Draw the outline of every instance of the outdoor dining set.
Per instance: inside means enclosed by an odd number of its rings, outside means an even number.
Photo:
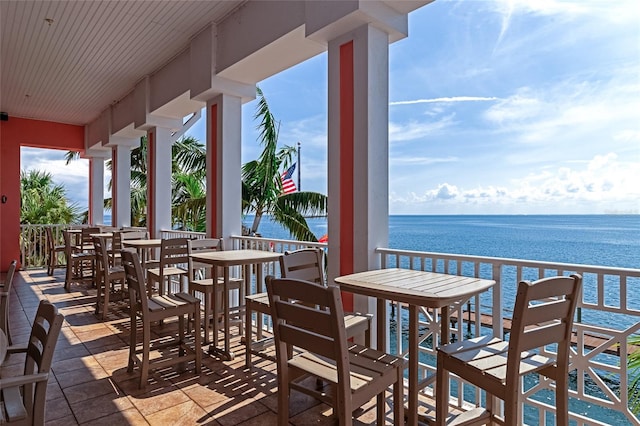
[[[519,283],[509,340],[488,335],[465,339],[452,332],[450,308],[496,286],[495,280],[400,268],[377,269],[343,275],[328,283],[325,274],[326,252],[320,248],[306,248],[283,253],[252,249],[226,250],[222,238],[174,238],[150,239],[147,231],[106,229],[88,227],[63,231],[65,245],[56,245],[52,233],[48,230],[50,254],[48,274],[53,274],[59,252],[66,255],[65,289],[85,280],[96,288],[95,314],[102,320],[108,319],[110,306],[116,302],[128,304],[131,328],[127,371],[139,374],[138,387],[146,388],[151,370],[176,365],[194,365],[195,374],[201,373],[204,344],[210,355],[227,361],[236,358],[230,342],[233,327],[242,338],[247,372],[252,369],[254,356],[275,361],[277,368],[278,424],[287,425],[291,391],[302,391],[330,405],[340,424],[352,424],[352,413],[375,398],[377,423],[443,425],[485,424],[498,417],[506,425],[519,424],[521,376],[535,372],[556,382],[557,424],[568,425],[568,385],[569,353],[574,314],[581,287],[581,276],[557,276]],[[421,379],[418,347],[425,340],[419,309],[427,307],[440,313],[432,320],[441,339],[431,342],[437,349],[437,373]],[[462,412],[450,412],[450,372],[487,392],[484,405]],[[390,300],[408,308],[408,354],[390,353],[387,308]],[[0,289],[0,358],[12,350],[7,301],[13,269]],[[375,302],[376,314],[344,311],[342,292],[371,297]],[[176,339],[154,341],[150,330],[178,321]],[[436,408],[428,416],[418,412],[420,394],[431,385]],[[10,397],[1,381],[4,416],[10,421],[13,414],[6,402]],[[535,349],[557,344],[556,356],[546,356]],[[178,348],[159,357],[151,355],[166,346]],[[275,357],[265,349],[275,346]],[[54,311],[48,314],[53,322],[57,321]],[[34,392],[33,385],[22,392]]]

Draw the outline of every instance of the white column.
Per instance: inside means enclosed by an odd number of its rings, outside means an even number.
[[[148,157],[147,166],[147,227],[152,238],[161,238],[161,229],[171,229],[171,204],[172,196],[171,177],[172,149],[171,132],[169,129],[158,127],[152,127],[147,134],[148,141],[147,152]]]
[[[388,49],[389,37],[387,33],[370,25],[364,25],[329,42],[328,73],[329,80],[328,129],[328,162],[329,278],[379,267],[375,248],[388,246]],[[370,312],[373,306],[362,296],[352,301],[349,295],[343,300],[347,309]]]
[[[131,173],[131,148],[139,143],[136,139],[131,139],[112,144],[112,225],[118,227],[125,227],[131,225],[131,193],[130,189]]]
[[[241,174],[241,97],[222,94],[207,101],[207,216],[207,236],[222,237],[227,241],[226,248],[231,248],[229,236],[241,234],[242,197]]]
[[[104,170],[105,158],[94,156],[89,158],[89,179],[90,183],[89,192],[89,215],[88,222],[91,224],[104,224]]]

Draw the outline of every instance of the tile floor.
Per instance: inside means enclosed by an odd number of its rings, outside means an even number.
[[[173,368],[152,372],[147,388],[139,391],[135,374],[126,372],[130,326],[126,301],[111,305],[108,321],[102,322],[94,314],[96,293],[88,285],[74,284],[70,292],[64,291],[64,270],[56,270],[54,277],[48,277],[45,270],[28,270],[16,274],[10,308],[10,325],[15,343],[25,342],[30,331],[31,322],[40,299],[49,299],[65,316],[65,321],[58,341],[47,392],[46,425],[122,425],[126,424],[143,425],[193,425],[198,424],[231,426],[276,425],[277,401],[276,397],[277,387],[274,362],[255,357],[252,370],[244,369],[244,349],[238,337],[232,340],[237,357],[232,361],[224,362],[208,354],[204,346],[203,368],[200,377],[196,376],[191,363],[182,373]],[[291,402],[291,425],[322,425],[335,423],[329,407],[294,391]],[[22,356],[14,355],[5,360],[0,370],[0,377],[20,374],[24,362]],[[375,424],[375,400],[358,413],[358,424]],[[176,324],[166,323],[161,327],[156,329],[159,337],[172,334]]]

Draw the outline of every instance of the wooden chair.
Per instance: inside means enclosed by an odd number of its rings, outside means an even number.
[[[124,229],[119,233],[121,249],[125,248],[122,242],[126,240],[149,240],[149,232],[141,230],[133,230],[130,228],[122,228]],[[148,251],[141,250],[139,254],[142,256],[141,260],[144,270],[148,267],[156,267],[160,264],[157,261],[153,264],[147,260],[148,256]]]
[[[0,288],[0,328],[6,335],[9,345],[11,345],[12,341],[9,323],[9,311],[11,292],[13,279],[17,265],[17,261],[13,260],[10,264],[5,280]]]
[[[85,227],[81,229],[81,235],[80,246],[78,247],[79,251],[84,252],[93,252],[94,248],[93,243],[93,238],[92,234],[98,234],[102,232],[102,228],[93,226],[91,227]]]
[[[204,294],[204,322],[203,327],[205,331],[204,338],[204,344],[209,343],[210,318],[214,321],[218,320],[213,312],[221,312],[222,307],[222,303],[226,298],[222,297],[224,279],[221,273],[216,274],[217,278],[217,282],[215,286],[213,280],[212,265],[198,262],[193,260],[190,255],[194,254],[219,251],[224,251],[224,239],[210,238],[194,240],[188,240],[188,255],[189,253],[188,265],[189,293],[194,296],[196,291]],[[233,290],[239,290],[243,283],[242,278],[230,278],[229,288]]]
[[[438,348],[437,357],[436,404],[437,426],[454,425],[483,424],[495,421],[508,426],[522,424],[522,415],[519,409],[519,397],[521,393],[520,377],[535,372],[556,381],[556,424],[568,426],[568,389],[569,357],[574,315],[580,294],[582,279],[580,275],[544,278],[533,282],[521,281],[518,286],[509,342],[488,336],[471,339],[449,344]],[[479,407],[466,412],[453,420],[448,419],[449,385],[446,372],[454,373],[466,381],[486,391],[486,408]],[[533,350],[557,343],[557,356],[551,356],[545,351]],[[504,419],[499,418],[498,404],[493,397],[504,400]]]
[[[118,230],[112,230],[112,234],[110,247],[108,249],[109,262],[111,266],[121,265],[120,259],[121,261],[121,251],[123,247],[122,244],[122,232]]]
[[[63,233],[65,244],[66,270],[65,281],[65,289],[70,290],[71,283],[80,281],[91,280],[93,279],[92,274],[94,267],[95,257],[93,253],[89,252],[79,251],[77,247],[73,243],[71,235],[66,229]],[[89,272],[89,276],[86,276],[87,272]]]
[[[123,266],[112,266],[110,260],[105,238],[101,237],[93,237],[93,242],[96,262],[96,286],[97,290],[95,315],[100,315],[104,321],[108,313],[109,301],[112,293],[120,296],[120,300],[124,297],[125,285],[125,272]],[[120,289],[116,291],[116,284],[119,284]]]
[[[286,251],[280,259],[280,268],[282,277],[303,280],[325,285],[325,279],[323,261],[324,252],[320,249],[308,248],[290,252]],[[260,349],[272,339],[262,339],[263,314],[270,315],[270,309],[269,300],[266,292],[245,296],[246,315],[245,344],[245,367],[250,368],[252,354],[261,355]],[[348,338],[364,335],[365,346],[370,346],[370,333],[372,316],[348,313],[344,318]],[[257,342],[252,342],[252,315],[256,311],[257,337]]]
[[[45,423],[45,413],[46,393],[51,364],[60,330],[64,319],[63,315],[57,312],[57,308],[49,302],[42,300],[39,304],[27,345],[23,346],[10,346],[7,354],[26,353],[23,375],[14,377],[3,377],[0,381],[0,424],[41,425]]]
[[[149,370],[195,360],[195,373],[200,374],[201,370],[202,356],[200,331],[200,301],[187,293],[179,293],[172,295],[160,295],[148,297],[144,277],[139,257],[135,251],[126,249],[121,252],[123,265],[125,269],[129,292],[131,323],[130,344],[129,358],[127,372],[133,372],[134,367],[138,366],[140,373],[139,388],[146,387]],[[178,322],[178,335],[177,339],[151,347],[151,323],[177,316]],[[171,358],[159,358],[150,360],[150,351],[168,347],[179,347],[178,356]],[[194,348],[187,345],[185,339],[185,316],[193,315],[195,325],[194,340]],[[139,318],[142,324],[142,347],[138,350],[137,331],[137,322]]]
[[[188,270],[181,267],[178,265],[188,265],[188,238],[172,238],[161,240],[159,267],[155,268],[151,268],[147,269],[147,277],[149,281],[149,289],[153,288],[153,283],[158,282],[158,290],[160,295],[164,294],[164,283],[167,282],[167,293],[171,293],[171,279],[177,276],[180,289],[182,289],[182,278],[188,279]]]
[[[325,286],[306,281],[286,278],[279,279],[269,276],[266,281],[273,321],[276,346],[278,393],[278,425],[288,425],[290,391],[295,390],[303,392],[333,406],[340,425],[352,425],[352,412],[378,395],[378,425],[385,425],[384,394],[388,387],[393,385],[394,424],[404,424],[403,377],[404,359],[380,352],[367,347],[348,342],[345,326],[340,289],[335,286]],[[310,376],[329,384],[328,388],[318,390]]]
[[[63,266],[58,263],[59,257],[59,253],[65,253],[65,245],[57,245],[55,239],[53,235],[53,230],[50,226],[46,226],[45,229],[46,235],[48,256],[47,263],[48,266],[47,273],[50,276],[52,276],[56,267]]]

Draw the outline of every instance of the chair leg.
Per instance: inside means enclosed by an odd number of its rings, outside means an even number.
[[[251,351],[252,343],[252,313],[251,302],[245,302],[245,311],[246,309],[245,318],[245,368],[247,369],[251,368],[252,355]]]
[[[179,333],[179,356],[185,356],[185,326],[184,315],[180,315],[178,323]]]
[[[103,322],[106,318],[108,311],[110,292],[110,287],[111,283],[105,280],[103,288],[104,290],[104,297],[103,301],[104,305],[103,304],[102,318]]]
[[[212,311],[211,306],[212,295],[212,291],[214,291],[214,287],[212,285],[211,291],[205,291],[204,296],[204,322],[203,326],[204,332],[204,343],[207,344],[209,343],[209,330],[210,328],[209,315]]]
[[[404,406],[403,395],[404,391],[403,386],[403,368],[398,368],[397,380],[393,386],[393,418],[394,424],[399,425],[404,424]]]
[[[195,318],[194,323],[195,321],[194,327],[195,331],[194,335],[195,365],[195,370],[197,374],[201,373],[202,356],[201,329],[201,321],[200,304],[198,301],[195,305],[195,312],[194,316]]]
[[[143,343],[142,362],[140,368],[140,388],[145,388],[148,380],[150,357],[150,341],[151,337],[150,328],[150,324],[143,320]]]
[[[127,372],[129,373],[133,372],[134,365],[134,361],[136,360],[137,331],[137,327],[136,314],[132,312],[130,322],[130,344],[129,359],[127,368]]]
[[[568,389],[569,385],[568,378],[568,371],[565,371],[564,374],[560,373],[557,381],[556,382],[556,425],[561,426],[566,426],[569,424],[568,413]]]
[[[73,265],[70,259],[68,259],[67,262],[65,278],[65,288],[67,291],[70,290],[70,286],[72,277],[72,273]]]
[[[52,252],[50,252],[48,256],[48,266],[47,273],[50,277],[51,276],[53,275],[54,265],[54,253]]]
[[[448,398],[449,400],[448,383],[444,384],[447,379],[447,375],[444,370],[444,361],[442,355],[438,354],[437,361],[436,386],[436,426],[445,426],[448,413]]]
[[[289,399],[290,391],[288,378],[288,374],[284,373],[285,374],[279,374],[278,377],[278,426],[289,426]]]

